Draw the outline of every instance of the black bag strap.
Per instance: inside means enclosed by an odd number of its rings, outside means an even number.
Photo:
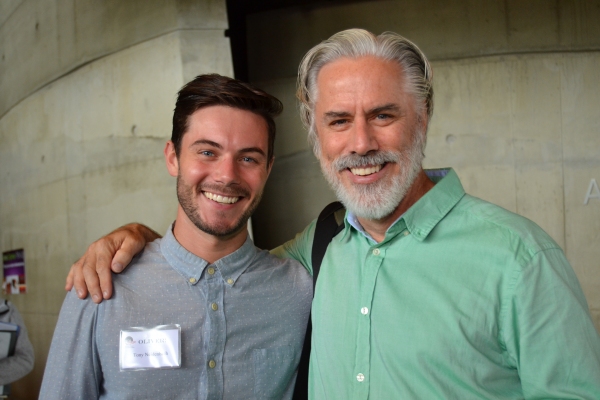
[[[322,210],[317,220],[313,242],[311,256],[313,275],[313,290],[315,289],[317,279],[322,261],[328,246],[331,241],[344,227],[343,220],[345,212],[344,206],[339,202],[332,202]],[[309,315],[308,324],[298,370],[293,400],[304,400],[308,399],[308,378],[309,362],[311,345],[312,323]]]
[[[344,206],[339,202],[333,202],[324,208],[320,214],[317,220],[313,242],[311,261],[312,259],[313,281],[313,288],[315,288],[317,279],[322,261],[328,246],[331,241],[343,228],[343,219],[345,211]]]

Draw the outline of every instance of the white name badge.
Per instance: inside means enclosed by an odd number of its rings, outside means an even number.
[[[181,367],[181,326],[178,324],[162,325],[154,327],[134,327],[125,329],[120,331],[120,345],[119,350],[120,370],[141,370],[154,369],[177,368]]]

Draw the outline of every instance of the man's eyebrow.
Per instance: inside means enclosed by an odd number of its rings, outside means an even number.
[[[207,145],[219,149],[223,149],[222,145],[216,142],[206,139],[198,139],[189,146],[192,147],[202,145]],[[266,157],[264,150],[258,147],[249,147],[247,148],[243,148],[236,151],[240,154],[249,153],[258,153]]]
[[[266,157],[266,155],[264,151],[261,148],[257,147],[247,147],[249,148],[244,148],[239,150],[238,153],[258,153],[261,155]]]
[[[324,119],[331,119],[342,118],[346,118],[351,116],[351,113],[342,111],[329,111],[324,114]]]
[[[198,139],[189,146],[192,147],[199,145],[206,145],[220,149],[224,148],[220,144],[210,140],[206,139]]]
[[[388,111],[393,111],[397,112],[400,111],[400,107],[396,104],[394,103],[390,103],[384,105],[375,107],[369,110],[368,113],[369,115],[377,114]]]
[[[394,111],[396,112],[400,111],[400,107],[394,103],[390,103],[375,107],[367,111],[367,114],[370,115],[376,114],[388,111]],[[329,111],[324,114],[324,118],[327,119],[346,118],[352,116],[351,112],[341,111]]]

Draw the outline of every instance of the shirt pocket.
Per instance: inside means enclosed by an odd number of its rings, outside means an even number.
[[[253,359],[255,382],[255,397],[258,399],[269,399],[278,400],[282,398],[292,378],[296,372],[297,365],[299,361],[299,351],[297,351],[291,346],[284,346],[275,348],[259,349],[254,349],[252,355]]]

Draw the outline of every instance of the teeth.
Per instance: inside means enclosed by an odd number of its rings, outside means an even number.
[[[204,195],[209,199],[219,203],[230,204],[236,203],[239,199],[239,197],[230,197],[219,195],[214,194],[209,192],[203,192]]]
[[[366,168],[350,168],[351,173],[355,175],[363,176],[372,174],[377,172],[381,170],[382,166],[380,165],[370,167]]]

